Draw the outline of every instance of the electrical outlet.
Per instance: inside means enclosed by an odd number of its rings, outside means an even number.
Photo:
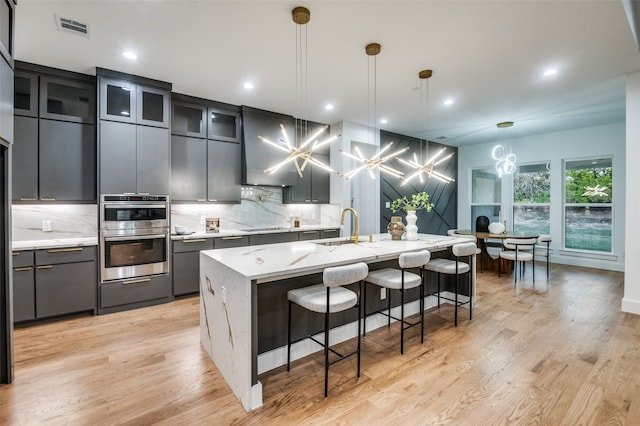
[[[386,202],[385,204],[386,208],[390,208],[390,202]]]
[[[380,288],[380,300],[382,300],[386,299],[386,288]]]
[[[200,223],[201,225],[205,225],[206,223],[206,215],[201,215],[200,218]]]
[[[221,286],[222,302],[222,303],[226,303],[226,288],[223,286],[222,288]]]
[[[42,222],[42,231],[45,232],[51,232],[52,228],[51,227],[51,221],[49,220],[45,220],[43,221]]]

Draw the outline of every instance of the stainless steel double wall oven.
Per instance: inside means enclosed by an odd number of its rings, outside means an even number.
[[[170,215],[169,204],[169,197],[165,195],[144,195],[113,194],[101,196],[100,213],[100,236],[101,282],[116,280],[136,278],[169,273],[169,255],[170,233],[169,219]]]

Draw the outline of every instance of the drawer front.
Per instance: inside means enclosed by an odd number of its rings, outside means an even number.
[[[250,235],[249,238],[250,245],[254,245],[269,244],[285,242],[298,241],[298,232],[287,232],[285,233],[262,234]]]
[[[174,240],[172,246],[173,244],[173,252],[176,253],[191,252],[196,251],[214,249],[214,238],[198,238],[196,239]]]
[[[57,248],[37,250],[35,253],[35,257],[36,265],[43,265],[89,261],[96,260],[96,246],[87,246],[85,247],[79,247]]]
[[[30,266],[34,265],[34,250],[27,250],[25,251],[13,251],[12,256],[13,263],[13,267],[21,267]]]
[[[36,316],[40,318],[90,310],[95,310],[96,305],[97,272],[96,261],[88,262],[36,266],[36,276],[35,280],[36,286]]]
[[[329,238],[340,237],[340,229],[326,229],[321,232],[322,238]]]
[[[215,238],[214,247],[216,249],[247,246],[249,245],[249,236],[231,236],[229,237],[225,237]]]
[[[157,299],[168,298],[171,296],[171,275],[158,276],[104,283],[100,285],[100,304],[101,308],[105,308],[133,303]]]
[[[303,241],[306,240],[320,239],[321,237],[321,231],[317,230],[312,230],[308,231],[300,231],[299,234],[299,240]]]

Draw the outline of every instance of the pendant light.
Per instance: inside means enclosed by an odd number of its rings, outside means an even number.
[[[406,184],[416,177],[419,177],[421,183],[424,183],[422,174],[426,174],[430,178],[434,178],[445,183],[454,182],[454,179],[446,175],[435,170],[435,167],[451,158],[455,154],[453,153],[441,158],[448,148],[442,148],[436,152],[433,156],[428,157],[429,140],[425,137],[425,141],[427,149],[427,154],[428,159],[424,162],[419,161],[418,155],[414,152],[411,160],[397,159],[402,163],[414,169],[414,172],[409,175],[401,182],[401,186]],[[421,81],[421,102],[424,97],[425,113],[425,128],[429,126],[428,107],[429,100],[428,87],[428,79],[432,77],[433,71],[429,69],[421,70],[418,75]],[[422,141],[420,141],[420,157],[422,157]]]
[[[287,164],[293,163],[300,178],[304,177],[303,172],[309,163],[329,172],[339,173],[328,165],[312,156],[314,151],[338,139],[342,135],[336,135],[328,137],[322,141],[318,141],[318,137],[329,129],[328,125],[324,126],[310,136],[308,134],[308,127],[306,119],[295,118],[294,141],[291,140],[284,125],[280,125],[282,137],[280,144],[258,135],[260,140],[278,149],[287,153],[287,157],[280,162],[266,169],[264,173],[271,175]],[[307,102],[307,29],[306,25],[310,20],[310,10],[304,7],[297,7],[292,10],[292,19],[296,25],[296,107],[298,116],[307,116],[306,106]],[[306,108],[301,112],[302,106]]]
[[[342,150],[338,151],[362,164],[350,171],[343,174],[345,178],[349,179],[355,176],[361,171],[366,169],[372,179],[375,179],[374,169],[378,169],[383,172],[399,178],[404,177],[402,172],[384,164],[388,160],[406,151],[409,147],[404,148],[387,155],[381,156],[395,143],[391,141],[370,158],[365,157],[357,146],[353,148],[356,154],[355,156]],[[368,91],[368,112],[369,130],[373,129],[374,135],[378,134],[375,124],[377,119],[376,115],[377,101],[377,62],[376,58],[382,49],[380,43],[370,43],[365,48],[365,52],[368,57]],[[372,61],[373,63],[373,78],[371,78],[372,74]]]

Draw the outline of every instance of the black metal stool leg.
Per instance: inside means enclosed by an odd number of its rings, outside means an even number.
[[[288,332],[287,343],[288,341],[287,350],[287,371],[290,371],[290,363],[291,343],[291,326],[292,312],[291,314],[292,307],[292,303],[290,300],[288,303]]]

